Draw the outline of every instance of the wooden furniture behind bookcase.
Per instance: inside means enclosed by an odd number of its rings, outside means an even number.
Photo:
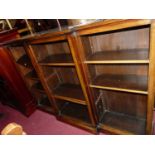
[[[41,37],[33,40],[33,38],[29,43],[29,54],[40,75],[46,86],[47,91],[53,102],[57,110],[58,116],[57,118],[59,119],[86,129],[96,133],[96,121],[93,115],[92,110],[89,99],[87,95],[86,89],[84,81],[78,61],[77,62],[76,52],[72,44],[71,36],[68,34],[62,34],[60,35],[53,35],[46,37]]]
[[[152,134],[152,121],[154,98],[154,94],[155,60],[155,25],[154,21],[148,20],[123,20],[125,21],[118,20],[117,22],[113,22],[106,21],[99,24],[94,24],[77,28],[75,38],[78,49],[78,53],[80,53],[80,58],[83,63],[82,68],[88,82],[86,84],[94,99],[99,119],[99,129],[116,134]]]
[[[11,52],[10,53],[14,60],[16,64],[16,66],[19,71],[21,75],[21,76],[25,82],[25,83],[27,86],[27,87],[36,100],[37,102],[38,108],[39,108],[45,111],[50,113],[54,113],[54,110],[51,105],[50,101],[49,101],[45,91],[41,83],[40,79],[37,74],[35,70],[35,66],[33,66],[28,54],[25,46],[23,41],[23,43],[20,43],[12,44],[9,48]]]

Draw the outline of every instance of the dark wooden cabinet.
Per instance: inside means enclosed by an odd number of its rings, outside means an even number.
[[[6,104],[17,109],[18,109],[19,105],[18,107],[19,102],[18,101],[10,89],[10,85],[9,87],[8,83],[4,78],[0,77],[0,101],[4,104]]]
[[[36,104],[35,100],[30,93],[25,85],[24,81],[23,80],[17,70],[14,62],[10,54],[10,52],[7,48],[3,47],[0,47],[0,98],[2,103],[10,106],[20,111],[24,114],[28,116],[30,115],[34,112],[36,108]],[[5,31],[0,33],[0,41],[1,43],[4,42],[17,38],[19,38],[19,36],[16,30],[12,30],[8,31]]]
[[[36,99],[41,98],[38,103],[49,110],[53,109],[54,113],[58,119],[86,129],[95,133],[97,130],[115,134],[152,134],[152,121],[153,113],[154,95],[155,51],[154,40],[155,42],[155,22],[152,20],[103,20],[105,21],[98,22],[83,26],[74,27],[73,29],[50,33],[32,37],[22,41],[22,45],[18,48],[12,47],[12,53],[17,63],[30,90],[40,90],[30,92],[44,94],[46,95],[36,95]],[[30,63],[26,63],[24,62],[31,59]],[[27,82],[31,79],[34,82]],[[47,108],[50,103],[51,107]],[[10,45],[13,45],[13,41]]]
[[[9,52],[4,48],[0,48],[0,75],[2,83],[1,87],[1,91],[3,98],[3,103],[7,104],[19,110],[25,114],[26,115],[30,115],[36,109],[35,102],[35,101],[28,90],[27,89],[23,80],[20,76],[20,75],[16,69],[16,67],[10,56]]]

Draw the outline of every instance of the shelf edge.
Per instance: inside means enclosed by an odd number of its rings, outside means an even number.
[[[83,63],[90,64],[149,64],[149,60],[112,60],[104,61],[100,60],[98,61],[91,60],[87,60]]]
[[[44,66],[75,66],[75,64],[73,63],[39,63],[39,65]]]
[[[108,90],[120,91],[124,92],[135,93],[139,94],[148,95],[148,92],[146,91],[134,90],[130,89],[126,89],[113,87],[109,87],[94,85],[90,84],[89,86],[93,88],[103,89]]]
[[[56,99],[60,99],[72,102],[77,103],[82,105],[86,105],[86,102],[83,100],[81,100],[73,98],[62,96],[58,95],[54,95],[54,96]]]
[[[128,131],[115,128],[111,127],[107,125],[100,124],[99,127],[100,125],[101,130],[104,130],[114,134],[123,135],[137,135],[133,132],[130,132]]]

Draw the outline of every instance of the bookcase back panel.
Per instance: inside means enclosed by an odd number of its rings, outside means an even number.
[[[25,50],[22,46],[18,46],[16,47],[12,47],[8,48],[11,50],[13,56],[16,61],[21,57],[26,54],[25,51]]]
[[[46,79],[50,78],[50,76],[54,73],[54,69],[52,67],[48,66],[41,66],[41,68],[43,72],[44,76]]]
[[[91,122],[88,111],[87,107],[84,105],[82,105],[71,102],[58,99],[56,101],[58,106],[60,115],[70,117],[78,120],[83,121],[87,123],[90,123]]]
[[[149,28],[143,28],[145,29],[132,30],[119,32],[108,34],[102,35],[98,35],[90,37],[90,41],[93,47],[93,51],[113,50],[130,49],[145,48],[149,48]]]
[[[47,61],[49,64],[50,60],[53,61],[52,56],[54,56],[59,55],[59,56],[63,55],[65,57],[66,54],[67,56],[70,55],[71,57],[70,52],[69,46],[67,41],[62,41],[64,42],[57,42],[46,44],[32,45],[34,52],[38,61],[38,62],[42,62],[46,63]],[[64,59],[66,58],[61,58]]]
[[[145,95],[135,94],[131,93],[119,92],[115,91],[99,90],[96,89],[94,90],[96,94],[96,99],[101,93],[102,100],[99,101],[98,104],[101,104],[102,112],[100,112],[100,115],[104,113],[103,108],[106,111],[114,112],[115,113],[119,113],[127,115],[144,119],[146,119],[146,110],[147,96]]]
[[[78,85],[80,84],[79,81],[75,68],[69,67],[54,67],[46,66],[42,66],[43,73],[45,77],[49,87],[52,89],[54,89],[61,84],[74,84]]]
[[[61,76],[59,76],[62,82],[63,83],[78,84],[80,84],[79,81],[75,68],[62,68],[64,67],[56,69],[57,73]]]
[[[126,65],[122,64],[124,65],[89,65],[90,74],[89,77],[92,85],[93,84],[99,86],[112,87],[119,88],[123,88],[135,90],[140,90],[147,91],[148,79],[148,65]]]
[[[131,54],[128,52],[136,52],[135,59],[138,57],[143,58],[141,57],[148,58],[149,54],[148,52],[149,46],[149,28],[147,27],[145,28],[139,28],[119,31],[115,32],[107,33],[99,33],[99,34],[83,36],[82,39],[83,45],[85,50],[85,54],[86,58],[89,58],[90,55],[100,53],[104,51],[105,52],[114,51],[112,55],[106,55],[106,58],[109,59],[117,59],[118,56],[124,58],[125,58],[124,53],[125,51],[127,54]],[[122,51],[122,53],[118,53],[118,51]],[[134,55],[129,57],[133,57],[134,59]],[[101,56],[100,54],[99,58],[99,60]]]
[[[148,65],[138,64],[121,64],[123,65],[119,64],[121,65],[117,64],[108,65],[110,64],[106,65],[94,65],[94,68],[90,68],[92,67],[92,64],[89,68],[91,69],[89,70],[94,69],[95,69],[95,73],[97,76],[101,74],[112,74],[116,75],[114,74],[129,75],[133,75],[131,74],[138,75],[147,76],[148,74]]]
[[[48,86],[51,90],[56,88],[60,83],[61,82],[55,69],[55,68],[48,66],[41,66],[42,71],[46,81],[48,85]]]
[[[60,81],[58,76],[56,75],[58,74],[52,74],[48,80],[47,78],[47,83],[49,88],[52,90],[58,87],[59,86],[61,81]]]
[[[93,46],[90,41],[90,37],[88,36],[83,36],[82,38],[81,36],[83,46],[84,48],[84,54],[86,58],[91,55],[93,54]]]
[[[70,54],[70,51],[69,46],[67,41],[62,41],[64,42],[60,42],[48,44],[46,46],[47,50],[53,54],[59,54],[66,53]]]

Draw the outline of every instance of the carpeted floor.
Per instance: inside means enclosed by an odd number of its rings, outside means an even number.
[[[90,133],[86,131],[70,125],[59,121],[53,116],[47,113],[37,110],[29,117],[27,117],[23,115],[19,112],[7,106],[5,106],[0,103],[0,113],[3,113],[3,115],[0,114],[0,132],[8,123],[15,122],[23,126],[23,127],[25,131],[28,135],[88,135],[92,133]],[[154,129],[154,133],[155,135],[155,131]]]
[[[27,117],[23,115],[19,112],[7,106],[0,104],[0,113],[3,113],[4,115],[0,117],[0,132],[8,123],[13,122],[20,123],[18,124],[22,125],[25,131],[28,135],[88,135],[92,133],[90,133],[86,131],[75,127],[57,120],[56,119],[54,116],[44,112],[37,110],[29,117]]]

